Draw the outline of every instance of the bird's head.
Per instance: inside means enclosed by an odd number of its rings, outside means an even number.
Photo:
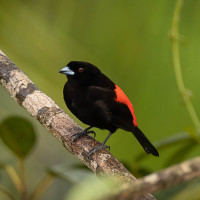
[[[76,81],[77,83],[84,84],[89,84],[96,80],[101,73],[101,71],[95,66],[87,62],[79,61],[71,61],[62,69],[59,72],[63,74],[67,75],[68,80],[72,81]]]

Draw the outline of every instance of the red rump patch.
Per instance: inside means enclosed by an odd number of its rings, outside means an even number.
[[[128,98],[119,86],[115,85],[115,90],[116,96],[115,100],[120,103],[126,104],[131,112],[131,113],[133,117],[133,124],[136,126],[138,126],[136,120],[136,118],[134,112],[133,106]]]

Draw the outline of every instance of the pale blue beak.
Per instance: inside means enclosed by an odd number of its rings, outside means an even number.
[[[67,65],[66,67],[65,67],[58,72],[64,74],[69,75],[74,75],[75,73],[75,72],[71,70]]]

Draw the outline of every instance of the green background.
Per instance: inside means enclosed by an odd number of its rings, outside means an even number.
[[[20,1],[8,0],[4,1],[0,0],[0,49],[44,92],[48,95],[78,123],[85,128],[69,111],[66,107],[62,96],[62,92],[66,77],[58,73],[70,60],[81,60],[93,63],[103,72],[122,88],[133,104],[139,126],[152,142],[156,142],[178,133],[183,132],[189,127],[194,128],[177,88],[173,67],[170,34],[173,12],[175,4],[175,0],[155,0],[151,1],[143,0],[108,0],[95,0],[60,0],[56,1],[50,0]],[[61,163],[73,161],[75,158],[68,153],[40,124],[15,103],[5,91],[0,86],[0,119],[10,115],[20,115],[30,119],[35,125],[38,135],[37,145],[32,155],[27,161],[27,173],[30,178],[29,182],[30,188],[37,183],[39,174],[45,170],[46,166]],[[200,99],[199,85],[200,63],[200,28],[199,24],[200,14],[200,0],[189,0],[184,2],[181,16],[180,31],[186,38],[181,44],[181,64],[185,84],[193,93],[193,102],[198,115],[200,113],[199,103]],[[109,139],[108,143],[111,147],[111,153],[118,159],[127,164],[130,168],[134,168],[134,158],[143,150],[132,134],[119,130]],[[168,159],[178,147],[169,147],[168,149],[161,151],[159,159],[148,154],[142,164],[148,171],[156,171],[165,167]],[[61,198],[67,187],[62,181],[58,180],[59,189],[55,186],[56,190],[52,190],[43,198],[50,199]],[[96,129],[97,139],[101,141],[106,137],[107,132]],[[8,153],[0,142],[1,159],[8,159]],[[199,154],[199,147],[189,153],[186,158],[194,157]]]

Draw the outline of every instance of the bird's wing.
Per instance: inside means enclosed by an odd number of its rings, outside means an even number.
[[[135,127],[133,123],[133,118],[131,113],[127,106],[127,105],[120,103],[118,103],[116,107],[115,109],[114,107],[114,111],[112,115],[112,123],[117,127],[124,130],[129,131],[133,131],[134,127]]]
[[[105,88],[97,86],[89,86],[88,89],[88,98],[90,98],[95,101],[98,100],[102,100],[106,103],[110,102],[111,100],[115,98],[115,94],[114,90],[107,88]]]
[[[98,114],[101,119],[105,118],[105,122],[110,122],[112,118],[112,109],[111,111],[112,98],[113,100],[115,95],[114,91],[108,88],[104,88],[96,86],[89,86],[87,90],[87,101],[91,103],[91,107],[96,108],[93,110],[96,110],[96,115]]]
[[[89,91],[89,95],[87,96],[93,100],[91,101],[98,103],[101,108],[108,113],[111,118],[111,123],[117,127],[127,131],[132,131],[133,127],[134,127],[133,122],[133,117],[129,108],[127,105],[116,101],[116,95],[114,90],[107,88],[98,87],[94,86],[90,86]]]

